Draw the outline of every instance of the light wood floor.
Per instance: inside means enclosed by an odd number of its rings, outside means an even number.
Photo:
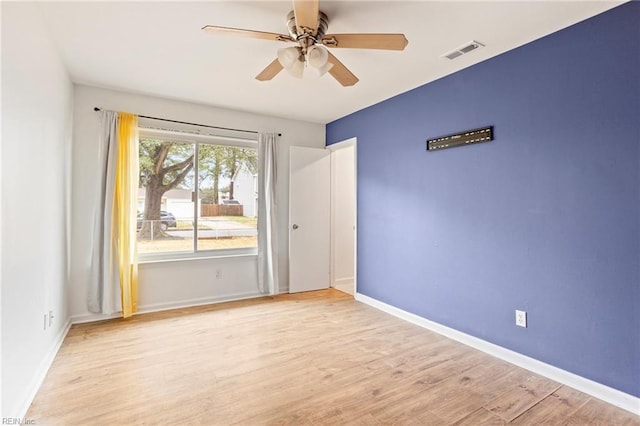
[[[140,315],[131,319],[73,325],[26,417],[41,425],[254,425],[258,424],[401,425],[565,424],[640,425],[640,418],[630,413],[354,301],[351,297],[338,291],[329,290]]]

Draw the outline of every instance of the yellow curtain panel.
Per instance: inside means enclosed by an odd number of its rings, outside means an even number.
[[[138,159],[138,119],[136,115],[120,112],[118,116],[118,148],[116,168],[114,203],[114,225],[113,230],[117,246],[117,252],[120,278],[122,313],[124,318],[130,317],[137,309],[138,283],[138,273],[136,239],[137,201],[137,189],[139,168]]]

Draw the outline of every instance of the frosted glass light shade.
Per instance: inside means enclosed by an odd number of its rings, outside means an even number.
[[[298,47],[285,47],[287,48],[282,48],[277,51],[277,56],[278,60],[282,66],[286,69],[292,66],[295,62],[299,62],[300,51]]]
[[[333,63],[327,63],[323,66],[318,68],[311,67],[307,67],[307,74],[317,78],[321,77],[333,67]]]
[[[307,60],[310,65],[315,68],[320,68],[324,67],[327,63],[329,57],[327,49],[321,46],[313,45],[308,49],[307,54]]]
[[[285,70],[291,75],[297,78],[301,78],[303,77],[304,67],[304,62],[300,60],[296,60],[289,68],[285,67]]]
[[[304,69],[304,63],[301,59],[301,47],[288,47],[286,48],[282,48],[278,50],[277,55],[278,60],[288,73],[297,78],[302,78]]]

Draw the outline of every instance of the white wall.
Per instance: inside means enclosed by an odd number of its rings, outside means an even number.
[[[257,179],[243,166],[240,173],[238,173],[234,183],[234,198],[240,202],[243,206],[243,215],[247,217],[255,217],[257,214],[257,207],[256,203],[257,193]]]
[[[1,169],[2,193],[1,207],[2,247],[1,273],[2,279],[2,417],[18,417],[24,415],[28,404],[36,391],[66,329],[67,310],[65,300],[67,276],[67,255],[68,173],[71,138],[72,98],[73,87],[55,49],[45,32],[39,8],[32,3],[2,3],[2,165]],[[44,314],[53,309],[55,317],[52,325],[44,331]]]
[[[257,295],[257,269],[255,256],[240,256],[214,260],[206,260],[194,259],[166,262],[147,263],[140,266],[140,275],[139,298],[141,302],[140,312],[166,309],[176,306],[176,302],[182,305],[195,305],[250,297]]]
[[[331,154],[332,206],[332,286],[348,292],[353,293],[354,268],[355,268],[354,255],[355,233],[354,229],[355,223],[355,149],[352,144],[344,148],[335,149]]]
[[[266,132],[276,132],[284,134],[279,140],[278,167],[278,203],[280,223],[278,235],[280,251],[279,273],[281,280],[281,292],[288,291],[288,159],[289,146],[295,145],[322,148],[325,142],[324,125],[272,117],[141,95],[120,92],[79,85],[75,87],[74,110],[72,238],[72,266],[70,300],[70,313],[77,318],[91,318],[86,306],[89,265],[90,243],[87,237],[91,231],[91,208],[97,201],[95,191],[98,167],[96,139],[99,132],[99,114],[93,111],[94,107],[209,125]],[[225,258],[191,260],[187,262],[171,262],[140,265],[140,283],[139,306],[141,310],[197,301],[220,300],[257,293],[256,258],[241,259]],[[220,268],[222,277],[215,279],[215,270]]]
[[[194,202],[189,200],[175,199],[171,199],[167,198],[165,204],[161,206],[162,210],[165,210],[173,214],[178,219],[186,219],[193,220],[194,212]],[[144,211],[144,203],[141,209],[139,207],[139,211]],[[199,206],[200,204],[200,200],[198,200]]]

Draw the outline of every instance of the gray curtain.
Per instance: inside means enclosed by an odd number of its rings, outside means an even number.
[[[113,111],[101,111],[101,126],[98,147],[99,163],[101,167],[97,191],[98,199],[94,206],[93,218],[92,251],[91,255],[88,300],[88,311],[95,313],[110,314],[119,311],[119,307],[114,306],[114,300],[119,300],[119,295],[113,294],[119,291],[119,275],[117,267],[117,259],[114,255],[114,247],[112,247],[112,216],[116,165],[118,144],[117,135],[118,113]]]
[[[278,272],[277,212],[276,183],[277,134],[273,133],[260,133],[258,139],[258,158],[259,162],[258,185],[258,280],[260,291],[266,294],[277,294],[279,289]]]

